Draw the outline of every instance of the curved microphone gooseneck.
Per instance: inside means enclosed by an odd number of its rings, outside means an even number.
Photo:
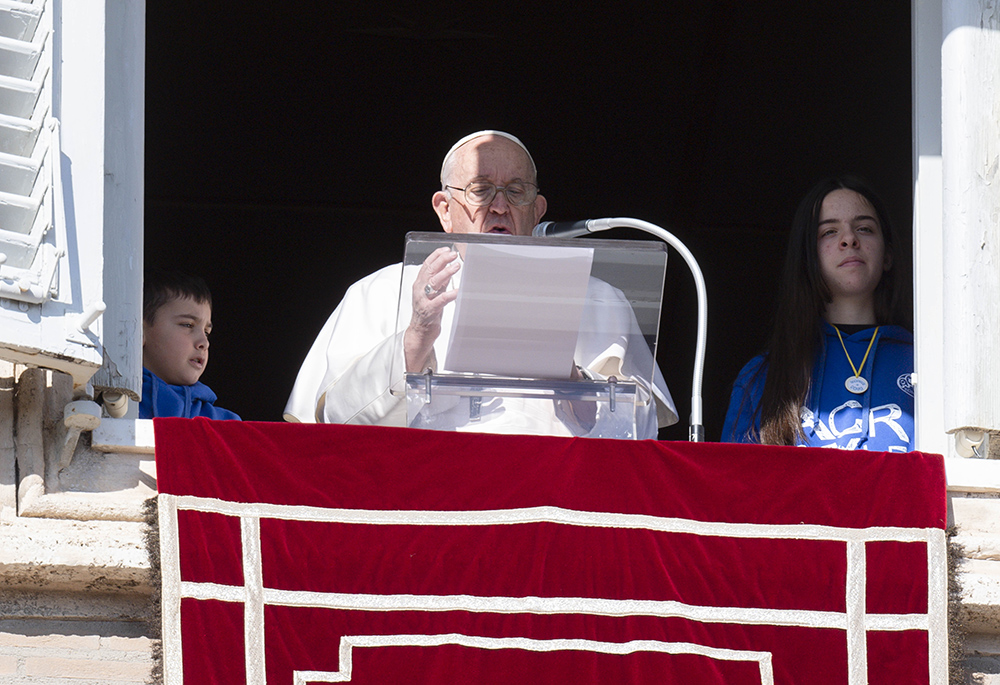
[[[704,442],[704,434],[702,398],[702,384],[707,335],[707,290],[702,272],[695,258],[684,244],[672,234],[660,227],[645,221],[631,218],[605,218],[570,222],[543,222],[534,227],[532,235],[542,237],[576,237],[616,227],[625,227],[638,229],[658,237],[676,250],[686,262],[694,277],[698,301],[697,336],[692,386],[691,411],[689,429],[689,442]]]

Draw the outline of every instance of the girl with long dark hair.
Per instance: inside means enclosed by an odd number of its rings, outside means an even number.
[[[783,274],[775,323],[766,351],[749,362],[741,371],[735,383],[723,431],[723,441],[786,445],[827,446],[878,451],[912,451],[914,406],[912,334],[908,330],[912,317],[895,263],[899,252],[885,206],[871,188],[858,177],[845,176],[823,179],[803,198],[794,217]]]

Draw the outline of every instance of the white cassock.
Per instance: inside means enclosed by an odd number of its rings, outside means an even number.
[[[400,380],[404,366],[401,337],[412,313],[412,286],[420,267],[394,264],[353,283],[320,332],[303,362],[283,415],[287,421],[407,426],[406,398],[390,393],[390,385]],[[585,325],[578,339],[573,361],[596,378],[615,377],[637,383],[636,434],[639,439],[656,439],[658,426],[668,426],[678,421],[674,403],[626,298],[620,291],[601,280],[590,278],[583,318]],[[424,427],[460,431],[567,436],[587,436],[592,430],[581,426],[553,400],[502,398],[484,401],[477,420],[470,420],[468,400],[461,404],[454,398],[434,399],[435,410],[424,417]],[[454,307],[444,309],[441,334],[434,346],[436,360],[445,359]],[[653,382],[647,380],[652,368]],[[649,401],[651,391],[655,401]]]

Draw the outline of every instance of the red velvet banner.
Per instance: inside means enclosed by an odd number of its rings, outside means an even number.
[[[854,452],[824,449],[482,435],[387,428],[161,419],[155,421],[163,578],[164,662],[167,683],[517,683],[835,683],[946,683],[945,481],[942,458],[933,455]]]

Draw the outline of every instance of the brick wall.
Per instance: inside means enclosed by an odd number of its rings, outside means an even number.
[[[0,619],[0,685],[69,685],[110,685],[144,683],[150,681],[153,662],[152,654],[153,642],[144,623],[135,621],[75,621],[32,619]]]

